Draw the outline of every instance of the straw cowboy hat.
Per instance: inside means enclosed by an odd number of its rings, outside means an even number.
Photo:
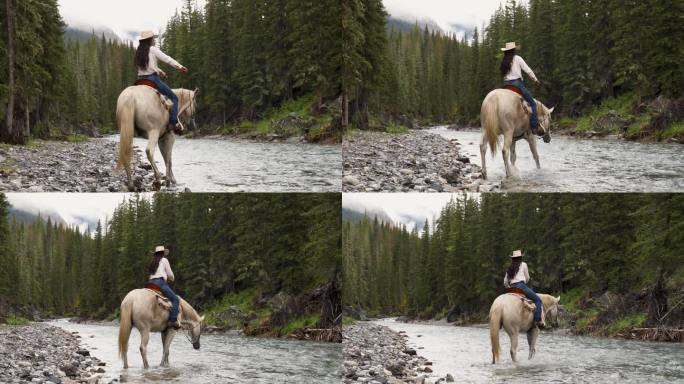
[[[170,252],[170,250],[165,248],[165,246],[161,245],[157,246],[156,246],[154,251],[153,253],[155,254],[160,252],[164,252],[164,256],[168,256]]]
[[[140,41],[159,36],[158,33],[152,32],[154,31],[143,31],[139,37],[138,40]]]
[[[514,250],[511,256],[510,257],[512,258],[523,257],[523,254],[521,250]]]
[[[520,47],[518,44],[517,46],[515,42],[507,42],[504,48],[501,48],[501,51],[506,51],[514,49],[519,49]]]

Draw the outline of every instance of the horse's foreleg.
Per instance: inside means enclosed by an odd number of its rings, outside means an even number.
[[[148,133],[148,141],[146,149],[146,153],[148,160],[153,168],[155,179],[155,187],[161,187],[161,176],[154,160],[154,156],[156,147],[159,139],[159,130],[153,130]]]
[[[486,159],[487,145],[488,145],[486,136],[487,135],[483,134],[481,140],[480,146],[481,158],[481,171],[483,179],[487,179],[486,163]]]
[[[517,157],[516,152],[516,142],[514,139],[511,144],[510,151],[510,160],[512,165],[515,166],[516,161]]]
[[[533,327],[527,332],[527,336],[529,348],[529,359],[533,358],[536,352],[536,341],[539,333],[539,329],[537,327]]]
[[[163,367],[167,367],[170,365],[169,360],[169,356],[171,343],[174,337],[176,332],[172,330],[171,331],[167,330],[166,332],[165,330],[166,335],[163,341],[163,356],[161,366]]]
[[[535,137],[531,135],[528,135],[527,140],[534,159],[536,163],[537,169],[540,169],[540,162],[536,144],[537,144]]]
[[[167,187],[172,184],[176,184],[176,180],[173,174],[172,167],[172,150],[175,140],[175,136],[173,132],[168,132],[159,142],[160,149],[166,166],[166,183]]]
[[[141,339],[140,350],[142,356],[144,368],[146,369],[149,368],[149,364],[147,358],[147,345],[149,341],[149,331],[144,331],[140,330],[141,335]]]

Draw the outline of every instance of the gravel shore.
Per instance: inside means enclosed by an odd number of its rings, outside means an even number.
[[[36,141],[27,146],[0,146],[0,191],[15,192],[126,192],[126,177],[123,169],[117,169],[118,143],[102,138],[97,138],[79,143],[73,143],[57,141]],[[154,178],[152,169],[145,158],[144,162],[140,151],[134,148],[132,167],[134,182],[139,191],[151,191]]]
[[[344,384],[355,383],[386,384],[408,383],[429,384],[452,382],[454,378],[449,375],[444,378],[432,377],[432,363],[417,354],[416,350],[411,349],[407,346],[406,335],[395,332],[386,327],[366,322],[358,322],[343,328],[343,380]]]
[[[362,131],[353,133],[343,141],[343,192],[455,192],[460,191],[485,192],[498,188],[492,185],[482,184],[481,167],[470,163],[469,157],[459,154],[459,143],[455,140],[448,140],[432,133],[421,131],[411,131],[406,134],[392,134]]]
[[[79,346],[79,336],[67,332],[59,328],[39,323],[33,323],[25,326],[0,326],[0,383],[61,383],[65,384],[82,383],[99,383],[101,374],[105,372],[105,364],[96,358],[91,356],[89,352]]]

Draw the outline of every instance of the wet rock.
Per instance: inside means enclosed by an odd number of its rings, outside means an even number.
[[[123,169],[117,169],[118,143],[105,139],[91,139],[86,142],[76,143],[53,141],[38,141],[31,147],[12,146],[0,156],[0,166],[3,170],[0,174],[0,189],[7,191],[26,192],[122,192],[128,190],[125,184],[126,177]],[[149,172],[152,168],[145,158],[144,161],[139,151],[134,151],[131,164],[132,176],[138,191],[152,191],[153,176]],[[162,186],[163,191],[168,190]]]
[[[446,382],[454,382],[454,378],[453,375],[449,374],[447,374],[446,377]]]
[[[343,142],[343,191],[348,192],[374,191],[379,192],[436,192],[468,190],[473,182],[471,175],[476,174],[476,179],[481,178],[479,166],[470,163],[469,158],[459,154],[459,145],[432,133],[412,130],[409,134],[395,135],[376,132],[357,132]]]
[[[343,330],[343,383],[404,383],[423,382],[427,376],[421,371],[426,359],[416,355],[411,356],[405,353],[407,349],[406,340],[404,336],[386,327],[364,322],[359,322],[353,325],[345,326]]]
[[[26,326],[15,327],[9,326],[0,326],[0,379],[0,383],[36,382],[45,383],[66,383],[87,382],[93,378],[88,371],[93,365],[101,363],[98,359],[91,357],[88,351],[79,347],[79,342],[77,336],[56,327],[38,323],[33,323]]]

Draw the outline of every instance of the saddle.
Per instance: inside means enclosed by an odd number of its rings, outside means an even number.
[[[510,288],[506,288],[505,293],[518,296],[520,298],[524,308],[528,310],[533,311],[535,310],[536,306],[533,301],[527,298],[523,290],[519,288],[511,287]]]
[[[158,89],[156,83],[150,80],[146,79],[139,79],[134,82],[134,86],[146,86],[152,88],[157,94],[160,98],[160,100],[165,109],[166,109],[170,112],[172,108],[173,104],[171,100],[162,94]]]
[[[524,111],[527,115],[531,115],[532,111],[531,106],[527,103],[523,97],[523,93],[521,89],[518,87],[513,85],[507,84],[505,85],[504,85],[502,89],[505,89],[513,92],[519,95],[520,96],[519,98]]]
[[[167,311],[170,311],[172,305],[170,300],[165,296],[163,294],[160,287],[158,285],[151,283],[147,283],[143,288],[154,293],[156,297],[158,305],[163,309]]]

